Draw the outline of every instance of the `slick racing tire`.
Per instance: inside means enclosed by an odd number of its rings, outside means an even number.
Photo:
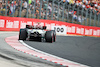
[[[56,34],[55,30],[50,30],[53,31],[54,35],[54,43],[56,40]]]
[[[26,29],[20,29],[19,38],[19,40],[26,40],[27,36],[27,32]]]
[[[53,31],[47,31],[45,35],[45,38],[46,42],[52,42],[50,43],[54,42],[54,36],[55,38],[54,33]]]

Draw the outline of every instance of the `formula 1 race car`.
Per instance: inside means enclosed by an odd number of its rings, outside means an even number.
[[[46,26],[36,27],[35,27],[31,25],[26,25],[26,28],[22,29],[20,29],[19,36],[19,40],[27,40],[27,39],[31,40],[34,39],[32,40],[36,39],[42,42],[51,42],[51,43],[56,41],[56,34],[55,30],[46,30],[47,27]]]

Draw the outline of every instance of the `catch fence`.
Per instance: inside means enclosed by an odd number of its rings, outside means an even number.
[[[78,5],[75,3],[71,3],[65,2],[61,0],[25,0],[27,1],[23,0],[2,0],[2,2],[0,4],[0,15],[5,16],[15,17],[19,17],[34,18],[39,19],[54,20],[66,22],[78,24],[89,26],[95,26],[100,27],[100,12],[99,14],[100,9],[96,8],[98,7],[92,8],[90,8],[83,5]]]

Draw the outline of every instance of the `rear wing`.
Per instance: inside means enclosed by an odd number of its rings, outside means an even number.
[[[29,29],[39,29],[46,30],[47,26],[42,26],[38,27],[31,25],[26,25],[26,28]]]

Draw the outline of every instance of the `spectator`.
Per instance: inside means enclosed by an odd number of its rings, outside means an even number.
[[[71,4],[74,4],[75,1],[73,0],[69,0],[70,5]]]
[[[78,15],[78,19],[77,17],[79,23],[82,23],[82,19],[81,15],[79,17]]]
[[[50,2],[48,8],[49,12],[48,10],[49,14],[50,15],[51,15],[52,9],[51,3]]]
[[[100,9],[100,3],[98,3],[98,9]]]
[[[36,2],[39,6],[40,3],[40,0],[36,0]]]
[[[2,2],[0,2],[0,13],[1,15],[2,7]]]
[[[2,2],[0,2],[0,10],[2,7]]]
[[[22,13],[22,17],[26,17],[27,5],[29,4],[25,1],[27,0],[24,0]]]
[[[79,5],[79,1],[76,1],[75,5],[78,7]]]
[[[39,7],[36,7],[36,18],[39,18]]]
[[[82,8],[86,10],[86,6],[85,5],[87,4],[83,3],[82,6]]]
[[[100,7],[97,12],[97,16],[98,15],[100,14]]]
[[[28,5],[26,1],[27,0],[24,0],[23,7],[25,9],[27,9],[27,5]]]
[[[15,12],[16,6],[16,4],[13,0],[10,7],[11,15]]]
[[[75,14],[74,13],[73,18],[76,22],[77,20],[77,15]]]
[[[10,1],[8,1],[8,3],[7,10],[8,8],[7,14],[9,17],[10,13]]]
[[[69,3],[71,1],[69,0],[63,0],[61,1]]]
[[[18,17],[19,17],[19,13],[18,13],[20,10],[21,1],[19,0],[15,2],[17,2],[16,6],[17,4],[16,9],[15,16]]]
[[[46,2],[45,2],[43,6],[43,7],[45,11],[48,6]]]

